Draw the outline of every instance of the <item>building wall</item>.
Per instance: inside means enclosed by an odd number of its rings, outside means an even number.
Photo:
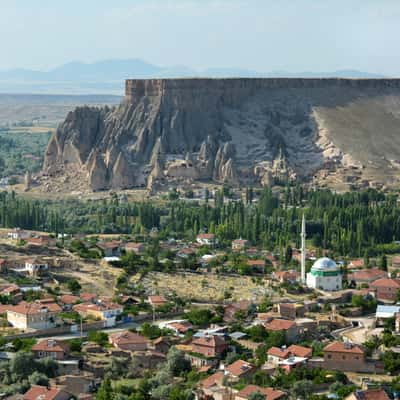
[[[316,276],[308,272],[306,282],[307,280],[307,286],[311,288],[317,289],[321,289],[327,291],[334,291],[342,289],[342,277],[340,273],[338,276]]]
[[[36,314],[32,315],[28,315],[16,313],[12,311],[7,311],[7,319],[10,324],[15,327],[22,330],[29,329],[47,329],[55,326],[54,322],[49,319],[52,317],[56,317],[51,314],[47,313]]]
[[[377,287],[376,290],[376,294],[378,299],[379,299],[396,302],[398,289],[397,288],[387,287]]]
[[[113,343],[115,347],[116,347],[122,350],[131,351],[143,351],[147,350],[147,344],[145,343],[133,343],[121,344],[117,345]]]
[[[65,356],[64,352],[59,351],[55,352],[47,351],[33,351],[33,354],[34,352],[36,358],[44,358],[48,357],[53,359],[56,360],[62,360],[66,357]]]
[[[364,356],[360,354],[345,353],[339,352],[333,352],[325,351],[324,356],[324,367],[328,369],[356,372],[361,372],[366,371],[368,367],[367,367]]]

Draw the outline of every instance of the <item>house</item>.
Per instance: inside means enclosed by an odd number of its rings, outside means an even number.
[[[237,302],[229,304],[224,307],[224,315],[223,320],[226,322],[232,322],[235,318],[237,312],[242,312],[247,314],[248,311],[252,303],[248,300],[242,300]]]
[[[102,251],[104,255],[104,257],[119,257],[121,254],[121,243],[118,241],[104,241],[97,244],[97,248],[98,246]]]
[[[240,360],[238,360],[225,367],[225,373],[228,374],[231,379],[231,380],[235,381],[244,380],[250,379],[255,372],[256,371],[256,367],[250,363],[246,361]]]
[[[74,295],[68,294],[64,294],[59,298],[59,302],[65,311],[66,310],[71,310],[73,306],[74,305],[80,302],[80,297]]]
[[[248,240],[242,239],[241,238],[232,241],[232,250],[235,251],[241,251],[245,250],[248,246],[249,244]]]
[[[162,296],[158,295],[152,295],[148,297],[148,301],[151,306],[156,309],[156,308],[161,307],[167,304],[167,300]]]
[[[0,287],[0,295],[5,296],[9,298],[13,304],[17,304],[18,303],[23,299],[23,295],[20,289],[20,287],[14,284],[9,284]]]
[[[299,317],[304,317],[305,313],[306,310],[304,305],[297,303],[282,303],[278,304],[278,313],[279,313],[281,317],[289,319],[293,319],[293,320]]]
[[[80,293],[80,298],[82,302],[95,302],[97,300],[98,296],[98,295],[93,293],[83,292],[84,293]]]
[[[167,354],[171,346],[171,343],[168,337],[159,337],[153,341],[153,347],[155,351],[165,354]]]
[[[224,371],[218,371],[199,382],[199,389],[197,392],[197,398],[200,399],[229,400],[227,399],[232,398],[231,393],[227,388],[223,386],[224,376]]]
[[[186,259],[190,257],[195,255],[196,253],[195,249],[187,247],[185,247],[181,249],[176,253],[177,257],[181,258]]]
[[[382,389],[376,388],[374,389],[370,389],[362,391],[357,391],[351,394],[344,399],[346,400],[390,400],[390,398],[386,392]]]
[[[285,338],[287,342],[294,342],[298,339],[299,333],[299,329],[297,325],[294,321],[275,318],[275,319],[265,323],[264,326],[267,331],[281,331],[285,333]]]
[[[227,350],[228,346],[225,340],[221,336],[213,335],[197,338],[192,341],[192,350],[194,353],[198,353],[206,357],[219,357]]]
[[[252,394],[255,393],[260,393],[265,396],[265,400],[278,400],[286,398],[286,393],[272,388],[266,387],[261,387],[254,385],[248,385],[237,393],[236,392],[235,399],[236,400],[245,400],[249,399]]]
[[[276,365],[283,361],[288,359],[292,357],[297,357],[307,359],[312,357],[312,349],[303,346],[297,345],[292,345],[288,347],[285,346],[281,348],[275,347],[271,347],[267,352],[268,357],[268,361]]]
[[[142,255],[145,251],[145,247],[144,243],[129,242],[125,244],[125,251],[128,252],[133,252],[139,255]]]
[[[376,296],[378,300],[383,301],[391,302],[395,302],[397,299],[398,292],[400,288],[400,280],[388,278],[382,278],[378,279],[371,283],[370,287],[376,291]]]
[[[357,285],[367,284],[370,285],[370,284],[378,279],[387,277],[387,272],[381,270],[377,268],[372,268],[374,269],[367,269],[363,270],[355,271],[350,274],[348,274],[348,278],[346,279],[350,282],[354,282]]]
[[[280,283],[294,283],[300,280],[300,275],[297,271],[293,270],[286,270],[284,271],[273,271],[272,274],[272,278]]]
[[[329,344],[323,349],[324,353],[324,368],[328,369],[345,371],[356,372],[365,372],[365,351],[361,346],[347,342],[346,343],[338,342],[334,342]]]
[[[98,319],[106,321],[107,326],[114,326],[116,322],[116,318],[123,312],[123,306],[115,303],[109,302],[99,302],[97,303],[87,303],[77,304],[73,306],[73,310],[77,312],[84,317],[91,316]]]
[[[290,373],[296,368],[305,366],[307,361],[307,358],[294,356],[290,356],[290,357],[286,359],[281,361],[278,363],[278,367],[284,370],[286,374]]]
[[[29,259],[25,261],[25,270],[29,275],[33,276],[40,275],[40,274],[49,270],[49,266],[48,263],[41,261],[37,259]]]
[[[58,304],[51,302],[36,301],[32,303],[28,303],[24,301],[16,305],[10,307],[7,311],[7,321],[13,326],[21,330],[32,329],[38,330],[51,328],[55,326],[57,316],[62,311]]]
[[[7,235],[9,239],[16,240],[25,240],[29,238],[30,237],[30,233],[19,228],[16,228],[11,231],[9,231]]]
[[[359,269],[364,268],[364,260],[362,259],[354,259],[349,262],[347,266],[348,269]]]
[[[40,235],[42,236],[32,237],[31,237],[27,239],[27,245],[38,246],[48,247],[55,246],[56,242],[57,241],[53,238],[49,236]]]
[[[197,243],[198,243],[201,245],[213,247],[217,245],[218,243],[218,241],[215,235],[216,234],[208,233],[203,233],[198,235],[197,235],[196,239]]]
[[[37,359],[41,359],[39,358],[44,358],[48,357],[57,360],[63,360],[68,357],[69,353],[69,345],[64,342],[52,339],[47,339],[39,342],[32,346],[32,351]]]
[[[253,269],[251,270],[253,270],[260,273],[264,273],[265,271],[265,264],[266,266],[265,260],[261,259],[256,259],[258,260],[247,260],[247,265]]]
[[[174,321],[170,321],[159,325],[161,326],[172,331],[177,335],[184,335],[189,331],[193,329],[193,325],[189,322],[184,320],[178,320]]]
[[[136,333],[129,331],[122,331],[124,332],[119,332],[109,335],[109,343],[115,347],[121,350],[130,351],[144,351],[148,349],[148,340],[144,337]]]
[[[32,385],[30,389],[23,395],[23,400],[70,400],[74,397],[69,393],[62,390],[56,387],[49,387],[36,385]]]

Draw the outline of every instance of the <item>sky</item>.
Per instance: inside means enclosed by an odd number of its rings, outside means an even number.
[[[278,71],[298,72],[307,71],[319,72],[352,69],[400,77],[400,0],[106,0],[0,0],[0,69],[23,68],[47,70],[67,62],[76,61],[94,62],[100,60],[118,58],[138,58],[160,66],[184,65],[194,69],[217,68],[240,68],[263,72]]]

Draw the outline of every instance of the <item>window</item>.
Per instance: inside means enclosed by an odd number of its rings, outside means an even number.
[[[344,356],[343,354],[342,359],[345,360],[346,358],[345,354]]]
[[[332,357],[331,353],[330,355],[329,353],[327,356],[328,359],[331,359]]]

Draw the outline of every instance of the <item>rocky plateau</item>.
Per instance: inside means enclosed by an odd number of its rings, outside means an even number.
[[[86,186],[92,191],[125,189],[143,187],[153,190],[176,183],[202,181],[228,184],[234,186],[271,185],[278,181],[297,180],[314,185],[347,188],[351,185],[366,186],[397,186],[400,180],[400,79],[282,78],[239,78],[235,79],[165,79],[127,80],[125,97],[119,106],[111,107],[79,107],[69,113],[50,140],[45,156],[43,177],[71,179],[76,186]]]

